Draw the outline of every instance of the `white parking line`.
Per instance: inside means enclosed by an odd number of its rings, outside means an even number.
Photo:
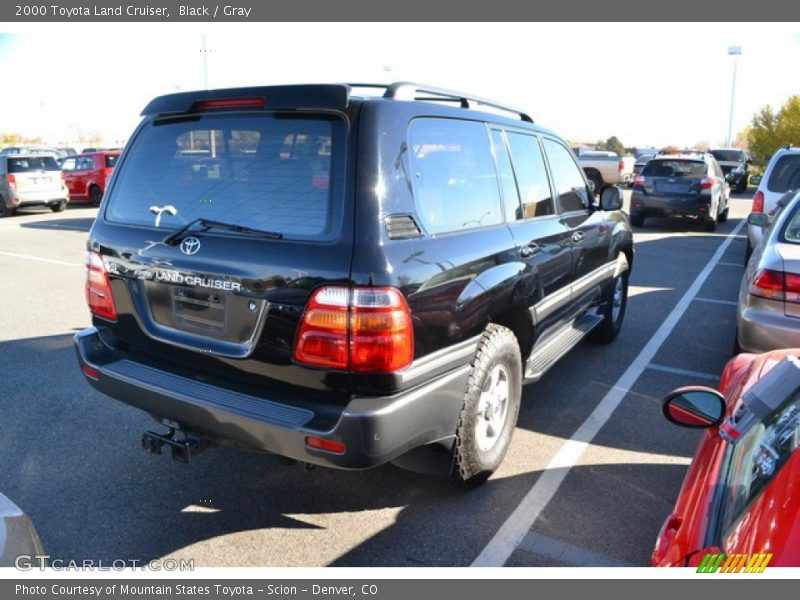
[[[742,220],[726,238],[650,340],[585,421],[553,457],[521,502],[474,561],[471,566],[503,566],[556,493],[571,467],[575,465],[590,443],[626,396],[681,318],[722,256],[746,222]]]
[[[647,367],[647,369],[673,374],[681,375],[681,376],[699,379],[703,379],[716,382],[719,382],[721,376],[713,374],[690,370],[672,367],[655,363],[650,363]]]
[[[738,303],[735,301],[717,299],[700,297],[696,297],[694,300],[696,301],[710,303],[733,306],[738,306]]]
[[[35,261],[53,264],[63,266],[84,268],[84,265],[73,262],[69,262],[23,254],[0,251],[0,255],[9,257]]]
[[[742,269],[746,268],[745,267],[745,265],[735,262],[729,262],[719,261],[718,266],[734,267]]]

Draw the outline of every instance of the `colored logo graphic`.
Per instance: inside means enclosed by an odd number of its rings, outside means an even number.
[[[707,553],[697,569],[697,573],[737,573],[741,572],[748,573],[763,573],[770,561],[773,555],[772,553],[740,554],[727,555],[724,553]]]

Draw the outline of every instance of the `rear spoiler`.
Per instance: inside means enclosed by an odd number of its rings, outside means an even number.
[[[141,116],[179,114],[190,112],[196,104],[205,101],[263,98],[263,109],[326,109],[345,110],[349,104],[350,86],[339,84],[303,84],[296,85],[237,88],[185,92],[160,96],[153,99],[142,111]]]

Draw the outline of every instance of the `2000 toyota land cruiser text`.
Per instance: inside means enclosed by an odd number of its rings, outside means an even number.
[[[159,453],[165,445],[183,460],[210,445],[224,445],[271,452],[311,464],[359,470],[390,462],[416,470],[446,471],[458,482],[474,485],[485,480],[501,463],[515,428],[523,383],[534,381],[583,337],[609,343],[618,334],[625,310],[634,245],[618,187],[605,188],[598,203],[571,151],[557,135],[535,125],[528,115],[499,104],[459,93],[406,83],[383,86],[309,85],[261,87],[173,94],[153,99],[119,161],[88,239],[86,294],[94,325],[74,338],[84,375],[97,390],[150,413],[167,430],[143,434],[144,448]]]

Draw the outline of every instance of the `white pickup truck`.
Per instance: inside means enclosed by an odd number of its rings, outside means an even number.
[[[576,156],[588,179],[594,183],[595,193],[599,194],[602,188],[609,185],[621,184],[630,184],[633,180],[634,157],[630,155],[622,156],[610,151],[588,151],[580,150]]]

